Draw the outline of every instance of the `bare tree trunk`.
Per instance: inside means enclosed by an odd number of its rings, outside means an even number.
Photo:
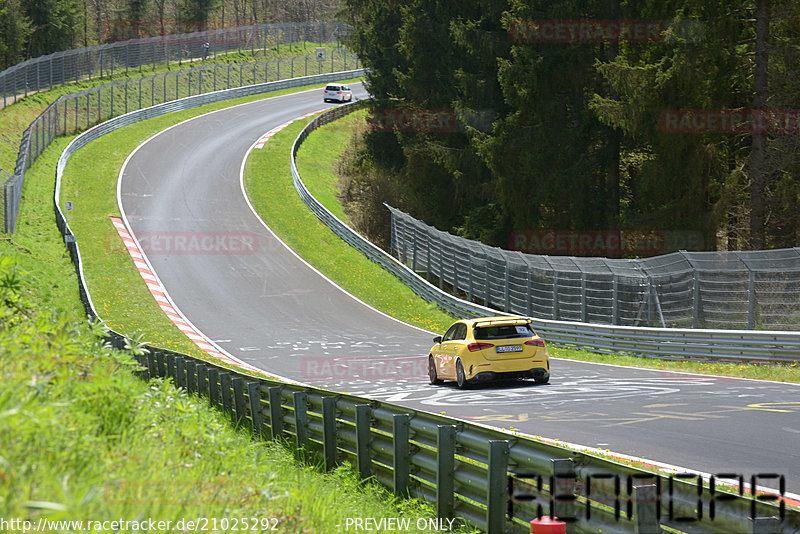
[[[765,190],[766,178],[765,174],[766,144],[766,131],[759,131],[757,126],[752,133],[752,149],[750,163],[750,201],[751,205],[750,224],[750,248],[755,250],[764,249],[766,245],[765,234]],[[757,0],[756,7],[756,44],[754,74],[754,90],[753,107],[756,114],[766,109],[768,88],[767,71],[769,55],[767,49],[767,45],[769,30],[769,0]]]

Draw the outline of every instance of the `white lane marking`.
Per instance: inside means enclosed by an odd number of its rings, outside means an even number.
[[[402,325],[418,330],[427,334],[435,334],[435,333],[407,323],[388,314],[366,303],[346,290],[309,263],[284,242],[261,218],[250,201],[246,191],[244,180],[246,162],[257,143],[257,141],[249,148],[244,156],[240,169],[240,186],[243,197],[251,211],[262,226],[282,245],[301,262],[314,272],[338,289],[357,302],[366,307],[370,310]]]

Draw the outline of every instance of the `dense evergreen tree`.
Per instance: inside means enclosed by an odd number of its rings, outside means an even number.
[[[79,0],[22,0],[23,11],[30,21],[33,29],[28,45],[27,57],[35,57],[72,48],[77,41],[82,13],[82,5]]]
[[[454,110],[460,126],[456,133],[395,131],[366,134],[360,169],[365,172],[374,167],[393,172],[402,192],[394,202],[436,226],[503,246],[512,230],[676,230],[702,233],[707,247],[726,247],[797,246],[800,218],[798,207],[798,128],[671,128],[665,117],[698,111],[706,115],[755,110],[797,110],[800,60],[797,50],[800,7],[789,0],[730,1],[684,0],[630,2],[625,0],[490,0],[486,2],[415,1],[399,7],[387,2],[345,0],[346,12],[356,29],[350,41],[370,70],[369,79],[376,106]],[[659,31],[621,38],[542,39],[541,25],[562,21],[639,21]]]
[[[22,11],[19,0],[0,0],[0,71],[21,61],[25,58],[27,43],[32,31],[30,22]]]

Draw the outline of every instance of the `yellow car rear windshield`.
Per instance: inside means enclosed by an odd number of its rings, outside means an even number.
[[[475,326],[474,330],[474,338],[477,340],[502,339],[531,337],[535,335],[529,324],[505,324],[501,325]]]

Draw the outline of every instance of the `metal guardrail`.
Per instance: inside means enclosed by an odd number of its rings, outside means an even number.
[[[370,399],[259,378],[220,365],[150,346],[146,355],[136,355],[142,378],[169,377],[179,388],[208,397],[210,405],[228,412],[235,424],[248,426],[259,436],[287,441],[322,459],[327,469],[343,461],[351,462],[362,477],[373,477],[400,495],[413,495],[435,504],[438,518],[459,517],[490,533],[529,532],[529,522],[543,511],[572,521],[571,532],[645,533],[669,527],[678,532],[759,533],[800,531],[800,513],[776,504],[773,496],[748,497],[720,492],[718,486],[705,487],[699,477],[659,475],[486,427]],[[182,109],[269,90],[351,77],[358,73],[346,73],[279,82],[187,98],[112,119],[78,136],[65,150],[58,161],[54,199],[56,220],[78,273],[80,296],[90,318],[97,318],[83,274],[78,243],[59,206],[60,184],[66,162],[78,148],[120,127]],[[109,332],[110,341],[116,348],[123,348],[126,340],[119,333]],[[292,157],[293,176],[300,183]]]
[[[153,352],[137,357],[143,378],[170,377],[177,387],[208,397],[210,405],[228,412],[234,424],[251,428],[256,436],[281,440],[322,460],[327,470],[347,460],[363,478],[372,477],[400,496],[415,496],[435,505],[438,518],[461,518],[492,534],[508,532],[530,532],[530,521],[544,513],[569,521],[571,533],[656,533],[670,527],[672,532],[744,533],[799,532],[800,514],[776,506],[771,496],[752,499],[720,491],[720,486],[704,487],[701,478],[694,475],[662,476],[496,430],[437,415],[364,398],[261,379],[171,352]]]
[[[86,129],[92,125],[131,111],[182,98],[237,87],[251,86],[285,77],[294,78],[296,74],[308,74],[310,62],[313,73],[337,72],[358,69],[358,58],[343,48],[327,50],[326,62],[318,62],[313,54],[282,59],[249,63],[200,65],[184,69],[136,78],[126,78],[60,97],[36,118],[23,133],[13,179],[9,180],[3,191],[5,210],[5,233],[14,233],[25,172],[56,137]]]
[[[778,361],[800,361],[800,333],[750,330],[722,330],[679,328],[653,328],[618,326],[542,319],[534,317],[532,322],[538,333],[551,343],[603,351],[624,352],[664,357]],[[501,314],[503,311],[458,298],[442,290],[418,275],[411,269],[354,231],[318,202],[303,185],[295,164],[295,153],[310,131],[355,110],[362,104],[358,103],[339,107],[313,120],[300,134],[294,144],[291,166],[294,183],[299,194],[311,211],[344,240],[396,276],[427,301],[434,303],[457,317],[472,317]],[[495,282],[503,283],[502,276]]]

